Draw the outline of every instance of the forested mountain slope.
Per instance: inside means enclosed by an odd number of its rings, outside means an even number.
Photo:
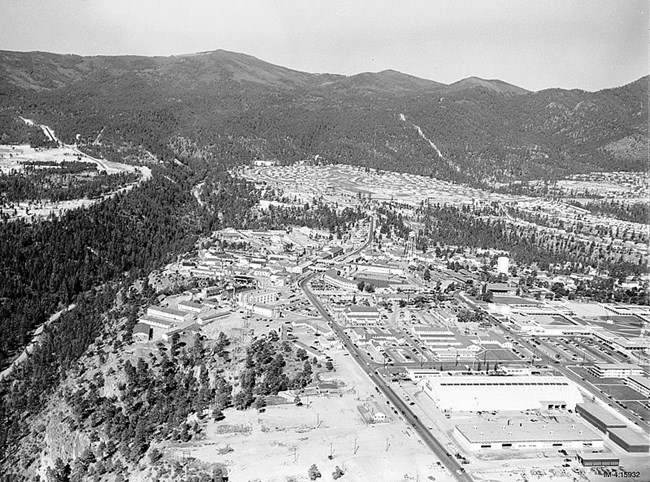
[[[196,156],[227,164],[237,164],[260,158],[273,159],[286,163],[319,155],[323,160],[416,173],[476,184],[491,184],[523,179],[560,177],[566,174],[596,170],[644,170],[647,155],[648,77],[618,88],[593,92],[553,89],[532,93],[498,80],[465,79],[449,86],[392,71],[348,76],[304,73],[276,66],[250,56],[222,51],[170,57],[86,57],[40,53],[0,52],[0,130],[9,141],[19,114],[52,126],[64,141],[71,142],[79,135],[80,144],[94,142],[99,134],[107,156],[116,145],[139,146],[163,158]]]

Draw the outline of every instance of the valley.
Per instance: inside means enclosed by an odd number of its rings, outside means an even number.
[[[447,85],[391,71],[353,75],[311,74],[276,66],[250,56],[223,50],[171,57],[67,56],[37,52],[0,52],[0,351],[0,479],[9,481],[242,480],[278,482],[313,479],[383,480],[622,480],[624,476],[588,463],[615,460],[620,473],[642,473],[648,424],[648,276],[647,77],[620,87],[593,92],[553,89],[534,92],[500,81],[472,77]],[[605,430],[594,417],[616,419]]]

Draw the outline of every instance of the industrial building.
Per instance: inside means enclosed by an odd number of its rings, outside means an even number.
[[[533,409],[553,410],[558,409],[575,409],[576,404],[584,402],[576,385],[565,377],[557,376],[443,376],[445,377],[423,379],[420,384],[425,392],[429,395],[441,411],[486,411],[495,410],[518,411]]]
[[[589,372],[593,375],[599,378],[626,378],[632,376],[642,375],[643,371],[641,366],[624,363],[603,364],[596,364],[589,368]]]
[[[478,424],[460,424],[455,426],[454,435],[466,448],[472,451],[491,449],[528,450],[557,450],[562,449],[579,450],[585,448],[602,448],[604,445],[603,438],[582,424],[553,423],[547,424],[528,422],[522,423],[506,424],[490,422]]]
[[[339,288],[346,290],[354,291],[358,291],[357,282],[340,276],[336,270],[330,270],[326,271],[323,278],[326,283]]]
[[[362,325],[372,323],[370,324],[378,323],[380,319],[380,314],[377,308],[368,306],[358,305],[352,305],[347,308],[344,314],[346,322],[351,325]]]
[[[239,294],[240,305],[267,304],[273,304],[277,302],[279,298],[279,294],[278,291],[270,290],[254,290],[252,291],[245,291]]]
[[[627,452],[636,453],[648,453],[650,450],[650,441],[647,436],[627,427],[625,428],[613,428],[609,430],[609,438]]]
[[[612,453],[604,452],[590,452],[578,452],[576,455],[577,460],[585,467],[608,466],[618,466],[621,460]]]
[[[198,314],[205,308],[202,304],[191,301],[182,301],[177,304],[179,311],[189,312]]]
[[[612,428],[626,428],[626,423],[604,408],[595,403],[589,402],[576,404],[576,413],[583,417],[588,422],[603,432],[607,433]]]
[[[160,306],[151,306],[147,308],[147,316],[155,318],[159,318],[177,323],[181,323],[187,319],[187,313],[182,311],[164,307]]]
[[[650,398],[650,377],[633,375],[629,377],[625,380],[626,385],[628,386],[642,395]]]

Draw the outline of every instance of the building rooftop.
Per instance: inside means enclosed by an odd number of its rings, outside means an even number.
[[[578,452],[578,456],[584,460],[594,461],[599,460],[618,460],[620,458],[613,453],[609,452]]]
[[[627,427],[623,428],[612,428],[608,429],[609,433],[617,437],[622,440],[629,445],[650,445],[650,442],[647,436],[632,429]]]
[[[139,322],[138,324],[137,322],[133,329],[133,334],[137,334],[141,333],[144,334],[149,335],[150,327],[150,326],[144,323]]]
[[[150,316],[146,315],[139,318],[139,321],[143,323],[153,323],[160,324],[168,326],[175,326],[177,323],[168,319],[160,318],[154,316]]]
[[[626,369],[639,369],[640,371],[641,367],[640,366],[626,363],[596,363],[598,364],[594,364],[594,366],[602,369],[619,369],[617,370]]]
[[[576,409],[580,411],[581,409],[588,413],[592,416],[597,419],[606,426],[625,426],[625,422],[624,422],[610,412],[599,405],[595,403],[591,402],[587,402],[583,403],[577,404]]]
[[[456,429],[461,433],[472,443],[483,443],[500,442],[503,443],[524,442],[583,441],[603,440],[601,436],[597,434],[581,423],[546,423],[521,422],[508,425],[500,423],[462,424],[456,425]]]
[[[356,313],[360,314],[367,313],[378,314],[378,310],[377,307],[371,306],[373,307],[361,305],[353,305],[349,307],[348,308],[348,312],[351,313]]]
[[[650,389],[650,377],[646,376],[642,376],[634,375],[633,376],[629,376],[628,379],[632,380],[644,387]]]
[[[182,311],[170,308],[154,305],[155,306],[150,306],[149,309],[168,314],[183,317],[187,315],[188,314]]]

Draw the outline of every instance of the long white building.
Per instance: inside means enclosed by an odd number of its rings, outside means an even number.
[[[535,409],[551,410],[556,409],[575,409],[576,403],[582,403],[583,399],[576,385],[563,376],[447,376],[436,378],[428,378],[419,382],[423,389],[442,411],[489,411],[493,410],[516,411]]]
[[[577,450],[603,448],[604,442],[602,437],[579,422],[569,424],[565,423],[553,423],[547,424],[526,422],[522,423],[505,424],[492,422],[479,424],[460,424],[455,426],[454,435],[466,448],[472,451],[489,449],[508,450],[557,450],[564,449]]]

